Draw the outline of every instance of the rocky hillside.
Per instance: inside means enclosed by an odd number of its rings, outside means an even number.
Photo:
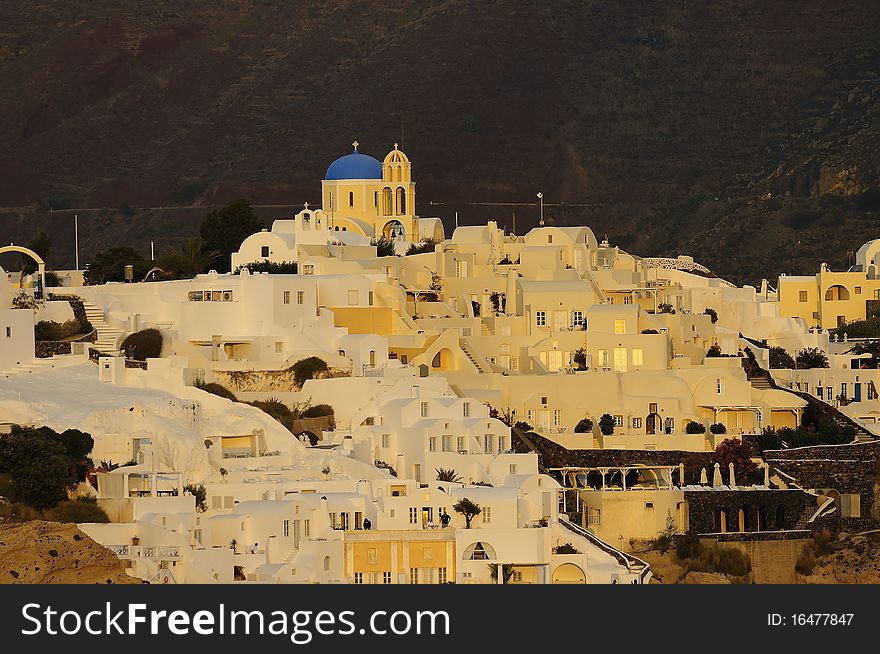
[[[2,521],[0,525],[0,583],[48,584],[53,583],[76,584],[112,584],[143,583],[138,579],[128,576],[122,562],[109,550],[98,544],[78,529],[76,525],[42,521],[16,522]]]
[[[0,4],[0,79],[6,98],[0,108],[0,241],[28,241],[39,228],[52,228],[55,247],[51,262],[60,268],[72,264],[72,208],[107,208],[79,212],[82,259],[108,244],[128,242],[147,253],[150,239],[161,249],[194,232],[209,207],[241,197],[263,205],[317,203],[324,168],[357,137],[363,151],[380,156],[398,141],[413,159],[421,214],[475,223],[491,216],[521,232],[536,221],[535,192],[543,190],[551,222],[586,222],[624,247],[643,255],[690,253],[722,275],[741,282],[758,282],[762,273],[814,271],[824,259],[837,269],[847,264],[847,251],[876,236],[880,202],[880,46],[880,5],[873,0],[762,2],[758,0],[710,0],[701,3],[489,0],[287,2],[283,0],[144,0],[140,2],[25,0]],[[286,216],[290,208],[267,207],[265,217]]]

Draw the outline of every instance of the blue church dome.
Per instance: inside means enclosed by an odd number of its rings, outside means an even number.
[[[353,152],[337,159],[328,167],[324,179],[329,180],[368,179],[382,179],[382,163],[373,157],[357,152],[356,145]]]

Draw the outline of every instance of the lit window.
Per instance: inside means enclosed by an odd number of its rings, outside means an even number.
[[[862,291],[862,289],[860,286],[856,286],[854,290],[856,295],[860,295]]]
[[[438,567],[438,583],[443,584],[447,583],[447,567]]]
[[[626,320],[614,320],[614,334],[624,334],[626,330]]]
[[[634,366],[639,366],[644,364],[644,356],[643,349],[637,348],[632,349],[632,361]]]

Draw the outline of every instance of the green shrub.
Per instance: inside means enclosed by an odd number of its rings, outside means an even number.
[[[717,313],[714,309],[710,308],[706,308],[703,313],[710,316],[711,320],[713,324],[717,323],[718,319],[718,317]]]
[[[580,554],[581,552],[570,543],[565,543],[560,545],[553,547],[553,554]]]
[[[773,346],[769,348],[769,365],[771,369],[795,369],[795,360],[785,349],[779,346]]]
[[[298,263],[293,261],[277,262],[273,262],[266,260],[261,261],[251,262],[236,267],[234,274],[239,274],[243,269],[247,269],[251,273],[288,274],[297,274],[298,270]]]
[[[574,429],[574,433],[591,433],[593,428],[593,421],[587,418],[583,418],[576,425]]]
[[[207,502],[206,504],[207,494],[206,487],[203,485],[186,484],[183,490],[192,494],[195,498],[196,510],[199,512],[203,512],[207,510]]]
[[[725,425],[721,423],[712,423],[709,428],[710,432],[714,434],[725,434],[727,430]]]
[[[194,386],[206,392],[237,402],[238,400],[234,393],[220,384],[214,382],[206,383],[200,378],[194,382]]]
[[[0,517],[13,521],[30,521],[38,519],[41,516],[39,511],[21,502],[13,502],[8,504],[0,504]]]
[[[602,434],[607,436],[614,434],[614,422],[613,418],[610,414],[606,413],[600,417],[599,423],[599,427]]]
[[[98,506],[94,500],[80,498],[75,500],[68,500],[60,502],[57,506],[47,511],[45,515],[46,519],[64,523],[107,523],[111,521],[103,510]]]
[[[279,400],[275,398],[268,398],[270,399],[250,402],[251,405],[261,410],[276,420],[291,432],[293,428],[293,421],[295,417],[293,413],[289,407]]]
[[[313,418],[334,415],[334,410],[332,406],[325,404],[320,404],[311,406],[304,410],[300,415],[304,418]]]
[[[59,323],[54,321],[38,321],[34,328],[34,336],[36,341],[61,341],[64,337],[63,326]]]
[[[128,335],[123,342],[121,348],[128,358],[132,358],[140,361],[144,361],[148,358],[159,358],[161,354],[164,339],[160,331],[154,328],[150,328]]]
[[[322,359],[313,356],[296,362],[291,367],[296,384],[301,388],[306,381],[316,378],[320,374],[328,372],[328,367],[326,362]]]
[[[524,432],[528,433],[533,431],[533,427],[528,422],[524,421],[517,421],[514,423],[514,427]]]
[[[688,434],[702,434],[706,432],[706,427],[702,423],[691,421],[686,425],[685,432]]]
[[[708,348],[706,355],[707,358],[712,357],[722,357],[722,352],[720,347],[718,344],[714,344]]]
[[[749,556],[738,549],[714,546],[699,545],[696,557],[690,559],[688,567],[689,571],[718,573],[734,577],[742,577],[751,572],[751,561]]]

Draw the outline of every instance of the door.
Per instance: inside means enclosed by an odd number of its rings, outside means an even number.
[[[548,371],[557,371],[561,369],[563,364],[563,352],[559,350],[552,350],[548,352]]]
[[[854,391],[853,402],[861,402],[861,388],[862,384],[858,382],[854,384]]]
[[[627,352],[626,348],[614,348],[614,370],[617,372],[627,372]]]
[[[554,313],[554,329],[558,331],[566,329],[569,327],[569,315],[568,311],[562,310],[555,310]]]
[[[548,431],[551,426],[551,415],[549,410],[539,410],[539,425],[543,430]]]

